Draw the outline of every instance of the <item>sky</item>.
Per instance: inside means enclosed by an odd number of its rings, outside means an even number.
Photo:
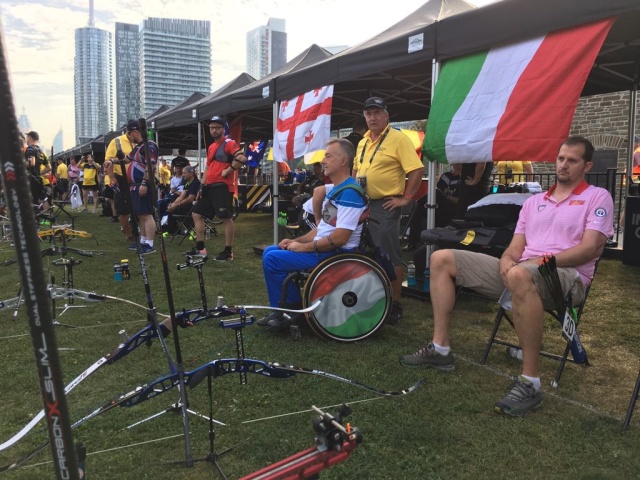
[[[115,22],[139,24],[147,17],[211,20],[212,62],[212,92],[246,70],[246,32],[266,24],[269,18],[285,18],[288,40],[287,51],[288,61],[314,43],[323,47],[341,45],[354,46],[380,33],[417,10],[427,0],[401,0],[393,3],[393,8],[362,7],[368,3],[357,0],[230,0],[226,2],[213,0],[94,0],[95,27],[115,33]],[[73,81],[75,42],[75,29],[87,26],[89,22],[89,0],[0,0],[0,16],[9,65],[15,109],[18,116],[24,112],[30,120],[32,129],[39,132],[42,146],[50,148],[54,137],[62,127],[64,134],[64,149],[75,146],[74,92]],[[468,0],[479,7],[496,0]]]

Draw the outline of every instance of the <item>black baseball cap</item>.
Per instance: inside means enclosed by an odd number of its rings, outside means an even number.
[[[36,141],[39,141],[39,135],[38,133],[34,131],[31,131],[26,134],[26,135]]]
[[[371,108],[379,108],[387,111],[387,107],[385,102],[382,98],[378,97],[371,97],[366,100],[364,105],[364,109]]]
[[[216,115],[211,118],[210,123],[216,123],[220,124],[224,126],[225,122],[225,120],[223,116],[220,116]]]
[[[137,130],[139,131],[140,129],[139,122],[136,120],[129,120],[127,124],[126,129],[127,132],[131,132]]]

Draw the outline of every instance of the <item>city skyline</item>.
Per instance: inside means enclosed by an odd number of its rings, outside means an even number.
[[[95,27],[114,33],[116,22],[140,24],[147,17],[211,20],[212,92],[246,70],[246,32],[266,23],[272,17],[286,19],[288,61],[314,43],[321,46],[342,45],[356,45],[387,29],[423,5],[426,0],[405,0],[383,15],[374,9],[361,9],[361,2],[333,0],[317,0],[313,2],[289,0],[241,0],[235,3],[232,11],[219,8],[211,2],[196,0],[167,0],[153,4],[153,10],[143,0],[113,1],[95,0]],[[3,0],[0,7],[16,112],[25,111],[34,129],[40,133],[43,146],[49,148],[62,123],[66,148],[74,147],[75,131],[73,78],[74,30],[89,25],[89,0]],[[492,0],[471,0],[476,5],[492,4]],[[353,26],[356,18],[358,27]]]

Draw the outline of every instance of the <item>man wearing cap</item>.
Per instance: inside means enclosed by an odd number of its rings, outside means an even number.
[[[39,134],[33,130],[26,134],[26,140],[27,146],[25,150],[25,158],[29,175],[30,185],[32,196],[32,203],[35,205],[42,203],[42,211],[47,212],[50,207],[47,197],[47,192],[43,181],[44,175],[48,174],[51,170],[48,160],[38,144],[39,140]]]
[[[131,213],[130,200],[128,189],[119,188],[118,178],[124,177],[119,161],[123,160],[125,164],[129,162],[125,155],[130,154],[133,149],[134,145],[129,137],[130,133],[126,132],[121,135],[111,140],[106,150],[104,167],[105,173],[108,178],[105,182],[113,192],[114,211],[112,215],[117,216],[121,229],[127,240],[130,249],[136,250],[137,246],[129,220],[129,216]],[[123,184],[128,184],[125,180]]]
[[[410,139],[401,132],[390,127],[387,106],[381,97],[371,97],[364,103],[364,117],[369,129],[359,143],[353,166],[353,173],[370,198],[370,217],[372,221],[367,225],[374,242],[388,253],[395,267],[397,279],[392,281],[393,303],[387,322],[396,324],[402,317],[402,308],[399,302],[401,296],[403,269],[399,239],[401,208],[411,203],[420,185],[424,168]]]
[[[224,224],[225,249],[214,258],[219,261],[229,261],[233,260],[232,248],[234,236],[234,226],[232,216],[233,197],[237,190],[237,176],[236,171],[244,165],[247,159],[239,145],[225,135],[225,119],[220,116],[215,116],[210,120],[209,129],[214,141],[208,148],[207,157],[207,163],[203,175],[203,183],[199,199],[193,210],[192,216],[196,233],[196,244],[190,254],[207,255],[204,243],[205,228],[204,217],[211,218],[218,216]]]
[[[143,137],[137,120],[129,120],[127,127],[128,138],[136,145],[127,157],[129,162],[127,166],[127,177],[129,184],[133,212],[137,215],[140,234],[139,238],[141,250],[143,255],[155,252],[154,243],[154,237],[156,226],[153,216],[153,201],[148,189],[148,174],[147,161],[151,161],[154,168],[158,157],[158,146],[152,141],[148,141],[149,159],[146,158]]]

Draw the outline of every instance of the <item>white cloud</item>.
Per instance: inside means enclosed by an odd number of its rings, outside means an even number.
[[[246,32],[266,23],[269,18],[285,18],[288,38],[288,58],[293,58],[313,43],[323,46],[357,44],[383,31],[421,6],[427,0],[404,0],[395,4],[393,9],[362,7],[363,1],[344,0],[236,0],[221,8],[221,3],[208,0],[158,0],[153,2],[138,0],[95,0],[95,26],[114,33],[116,22],[140,24],[146,17],[160,17],[211,20],[213,91],[246,70]],[[75,29],[89,25],[89,0],[2,0],[0,11],[10,66],[15,106],[19,113],[24,108],[34,129],[39,132],[44,146],[49,146],[62,123],[66,148],[73,146],[75,135],[73,80],[75,45]],[[475,4],[486,4],[493,0],[475,0]]]

